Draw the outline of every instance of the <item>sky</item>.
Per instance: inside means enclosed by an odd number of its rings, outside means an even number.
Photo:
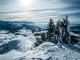
[[[62,20],[62,18],[65,18],[67,14],[69,16],[68,19],[71,23],[80,23],[80,0],[0,0],[0,20],[9,21],[25,21],[40,22],[47,22],[50,20],[48,19],[53,19],[54,22],[57,22],[59,19]]]

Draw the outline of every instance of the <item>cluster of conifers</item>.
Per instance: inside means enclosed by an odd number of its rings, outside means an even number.
[[[44,42],[51,42],[57,44],[66,43],[70,44],[71,37],[69,31],[69,25],[68,14],[64,20],[63,17],[61,22],[59,18],[59,22],[58,20],[56,24],[55,25],[53,19],[50,19],[50,21],[47,27],[47,32],[46,33],[42,33],[41,36],[41,40],[37,40],[35,43],[35,46],[38,46]]]

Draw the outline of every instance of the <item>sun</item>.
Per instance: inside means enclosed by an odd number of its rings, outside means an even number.
[[[24,6],[27,6],[31,4],[33,0],[20,0],[20,4]]]

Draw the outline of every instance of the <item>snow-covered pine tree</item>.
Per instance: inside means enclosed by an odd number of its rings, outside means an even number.
[[[56,29],[56,33],[57,39],[57,43],[59,46],[60,48],[62,41],[62,34],[61,23],[60,18],[58,22],[57,20]]]
[[[62,37],[63,42],[70,44],[71,37],[69,31],[69,25],[68,14],[65,19],[61,18],[63,19],[62,26],[62,36],[63,38]]]
[[[54,19],[50,19],[50,21],[47,28],[48,29],[47,34],[47,41],[54,42],[53,36],[55,33],[55,26],[53,20]]]

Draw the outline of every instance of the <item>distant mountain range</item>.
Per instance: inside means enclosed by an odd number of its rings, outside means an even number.
[[[24,21],[13,21],[10,23],[15,24],[34,24],[34,22]]]
[[[32,31],[33,32],[37,31],[41,31],[41,28],[37,26],[35,26],[33,22],[28,22],[24,21],[20,22],[16,21],[12,22],[8,21],[1,21],[0,19],[0,30],[7,30],[12,33],[14,33],[21,29],[27,29]],[[29,25],[30,24],[32,25]]]
[[[23,24],[34,24],[34,22],[24,21],[4,21],[0,20],[0,24],[1,22],[4,23],[2,22],[7,22],[11,23],[15,25],[17,25],[20,24],[18,25]]]

